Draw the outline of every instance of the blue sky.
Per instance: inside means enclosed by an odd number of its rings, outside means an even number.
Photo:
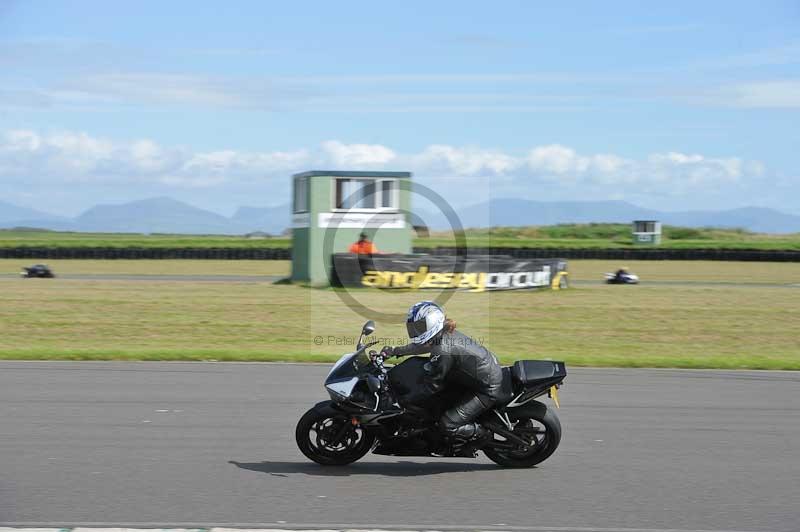
[[[491,196],[553,200],[624,199],[648,207],[676,210],[762,205],[800,214],[800,2],[578,2],[547,5],[540,2],[225,2],[55,2],[0,0],[0,200],[72,215],[92,205],[167,195],[227,214],[240,205],[275,205],[288,200],[288,175],[311,168],[410,170],[458,207]]]

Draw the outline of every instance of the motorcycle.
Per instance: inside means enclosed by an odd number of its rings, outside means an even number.
[[[20,273],[21,278],[54,278],[55,274],[53,272],[47,265],[43,264],[36,264],[29,267],[24,267]]]
[[[634,274],[625,272],[619,275],[615,273],[605,273],[605,282],[608,284],[639,284],[639,277]]]
[[[423,384],[427,357],[411,357],[392,367],[385,366],[386,356],[369,348],[380,342],[363,343],[376,329],[371,319],[363,327],[354,353],[346,353],[334,364],[324,383],[331,399],[317,403],[302,416],[297,424],[295,434],[298,447],[307,458],[321,465],[345,465],[356,461],[371,451],[379,455],[429,457],[476,457],[479,450],[500,466],[520,468],[531,467],[550,457],[558,447],[563,431],[554,409],[535,399],[548,394],[558,407],[558,391],[566,376],[565,363],[558,361],[532,360],[517,361],[511,367],[503,367],[502,398],[477,420],[490,432],[490,437],[475,441],[454,440],[443,435],[436,425],[442,414],[464,391],[450,385],[422,405],[400,406],[397,401],[398,397]]]

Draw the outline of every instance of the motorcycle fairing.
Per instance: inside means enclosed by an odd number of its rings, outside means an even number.
[[[358,377],[352,377],[352,378],[334,381],[330,381],[325,385],[328,390],[333,392],[339,396],[346,399],[350,397],[355,386],[359,381]]]

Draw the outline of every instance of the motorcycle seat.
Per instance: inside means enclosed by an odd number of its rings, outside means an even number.
[[[513,379],[522,384],[527,385],[541,381],[549,380],[559,376],[564,377],[566,373],[563,362],[557,362],[542,360],[523,360],[521,361],[516,361],[512,367],[511,372]]]

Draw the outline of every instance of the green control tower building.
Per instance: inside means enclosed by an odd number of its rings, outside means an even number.
[[[411,253],[413,230],[409,219],[410,207],[410,186],[411,172],[382,172],[310,171],[292,175],[293,184],[292,231],[292,269],[291,280],[295,282],[306,282],[315,286],[324,286],[330,284],[333,253],[347,252],[350,246],[359,239],[360,233],[365,232],[381,253]]]
[[[632,241],[634,245],[643,246],[656,246],[661,243],[662,235],[662,231],[661,222],[654,220],[635,220],[632,225]]]

